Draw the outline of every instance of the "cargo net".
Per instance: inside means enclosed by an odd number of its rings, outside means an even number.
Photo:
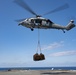
[[[36,61],[38,61],[45,60],[45,56],[44,55],[41,51],[40,40],[40,36],[39,29],[38,30],[38,40],[37,51],[33,56],[33,60]],[[40,53],[37,52],[39,52],[40,50]]]

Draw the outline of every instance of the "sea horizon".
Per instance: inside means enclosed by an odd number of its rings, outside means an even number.
[[[0,67],[0,71],[4,71],[13,70],[76,70],[76,67]]]

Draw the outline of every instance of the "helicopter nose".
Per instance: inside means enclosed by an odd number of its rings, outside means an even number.
[[[24,23],[25,22],[21,22],[17,25],[23,25]]]
[[[18,26],[21,25],[19,22]]]

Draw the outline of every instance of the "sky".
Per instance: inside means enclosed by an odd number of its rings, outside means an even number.
[[[40,40],[41,50],[42,52],[45,56],[45,60],[41,61],[33,61],[33,56],[36,52],[37,51],[38,35],[38,30],[36,29],[33,30],[35,31],[32,31],[28,28],[22,26],[18,26],[18,22],[14,21],[18,19],[34,17],[34,15],[33,15],[13,2],[13,0],[0,0],[0,67],[52,67],[69,66],[76,66],[76,27],[70,30],[71,31],[67,31],[64,34],[62,30],[48,29],[41,29],[40,32]],[[49,19],[55,23],[65,26],[68,25],[68,24],[72,18],[73,19],[76,20],[75,18],[76,16],[76,0],[24,0],[30,7],[31,8],[38,14],[43,15],[43,14],[52,10],[58,7],[67,3],[69,4],[69,8],[62,11],[61,11],[47,15],[46,15],[42,17],[47,18]],[[38,53],[40,53],[39,51]]]

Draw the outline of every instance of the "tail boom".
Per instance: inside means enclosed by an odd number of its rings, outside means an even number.
[[[67,31],[75,27],[74,21],[72,19],[69,24],[65,27]]]

